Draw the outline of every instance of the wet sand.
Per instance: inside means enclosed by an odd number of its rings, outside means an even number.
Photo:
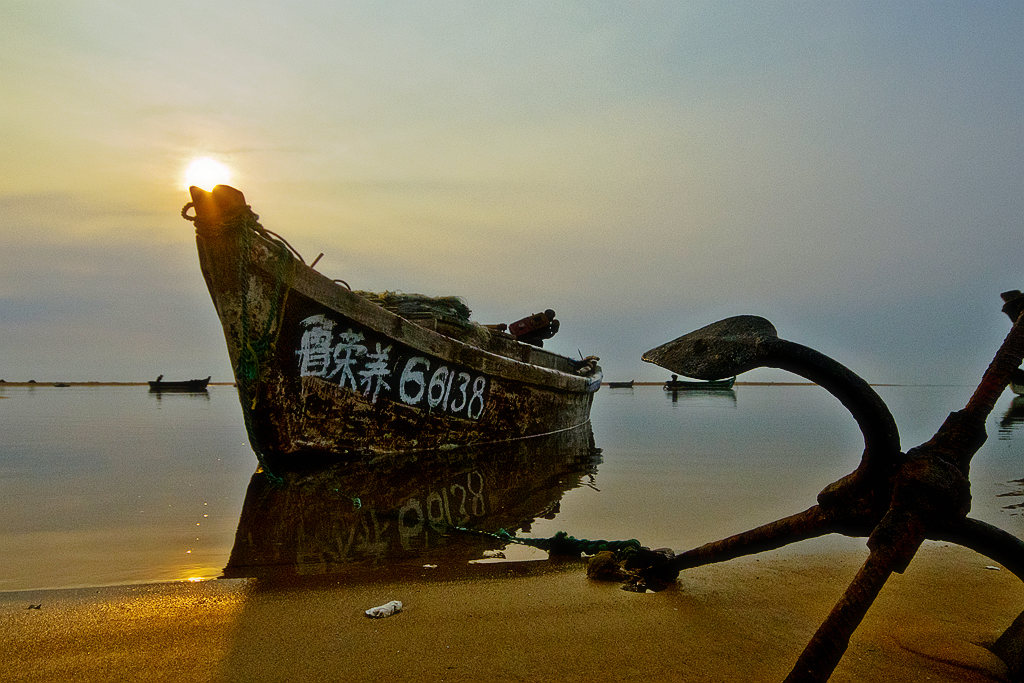
[[[0,594],[0,659],[4,680],[414,680],[567,681],[619,680],[782,681],[809,638],[855,572],[862,555],[799,555],[783,551],[685,571],[674,589],[641,595],[620,590],[619,585],[588,580],[581,564],[528,563],[475,566],[468,576],[445,579],[425,568],[409,579],[341,584],[337,579],[282,587],[245,579]],[[957,681],[1002,680],[1006,667],[983,646],[998,637],[1024,608],[1024,585],[1006,570],[988,569],[989,559],[956,547],[928,544],[904,575],[893,577],[860,627],[832,681],[918,680]],[[386,619],[367,619],[362,611],[392,599],[403,601],[404,611]]]

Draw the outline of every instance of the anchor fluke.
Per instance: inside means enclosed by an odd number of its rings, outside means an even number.
[[[658,365],[678,374],[704,380],[715,380],[733,376],[764,365],[773,352],[773,344],[779,340],[776,329],[767,319],[752,315],[741,315],[724,319],[689,333],[646,352],[642,356],[642,360]]]

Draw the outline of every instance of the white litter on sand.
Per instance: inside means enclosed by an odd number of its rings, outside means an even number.
[[[372,618],[383,618],[391,616],[401,611],[403,607],[402,601],[392,600],[384,604],[365,610],[366,616]]]

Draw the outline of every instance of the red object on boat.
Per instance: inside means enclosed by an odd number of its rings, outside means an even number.
[[[508,330],[513,336],[518,337],[525,336],[537,331],[548,328],[555,318],[555,312],[548,308],[546,311],[531,315],[509,324]]]

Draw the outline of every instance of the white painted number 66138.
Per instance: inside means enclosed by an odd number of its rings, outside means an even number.
[[[408,359],[404,365],[399,384],[399,397],[402,402],[411,405],[417,405],[425,399],[430,410],[440,410],[454,414],[464,413],[469,419],[478,419],[484,410],[487,379],[483,376],[473,377],[470,373],[454,370],[443,364],[434,369],[428,381],[427,374],[430,370],[430,362],[426,357],[415,356]]]

